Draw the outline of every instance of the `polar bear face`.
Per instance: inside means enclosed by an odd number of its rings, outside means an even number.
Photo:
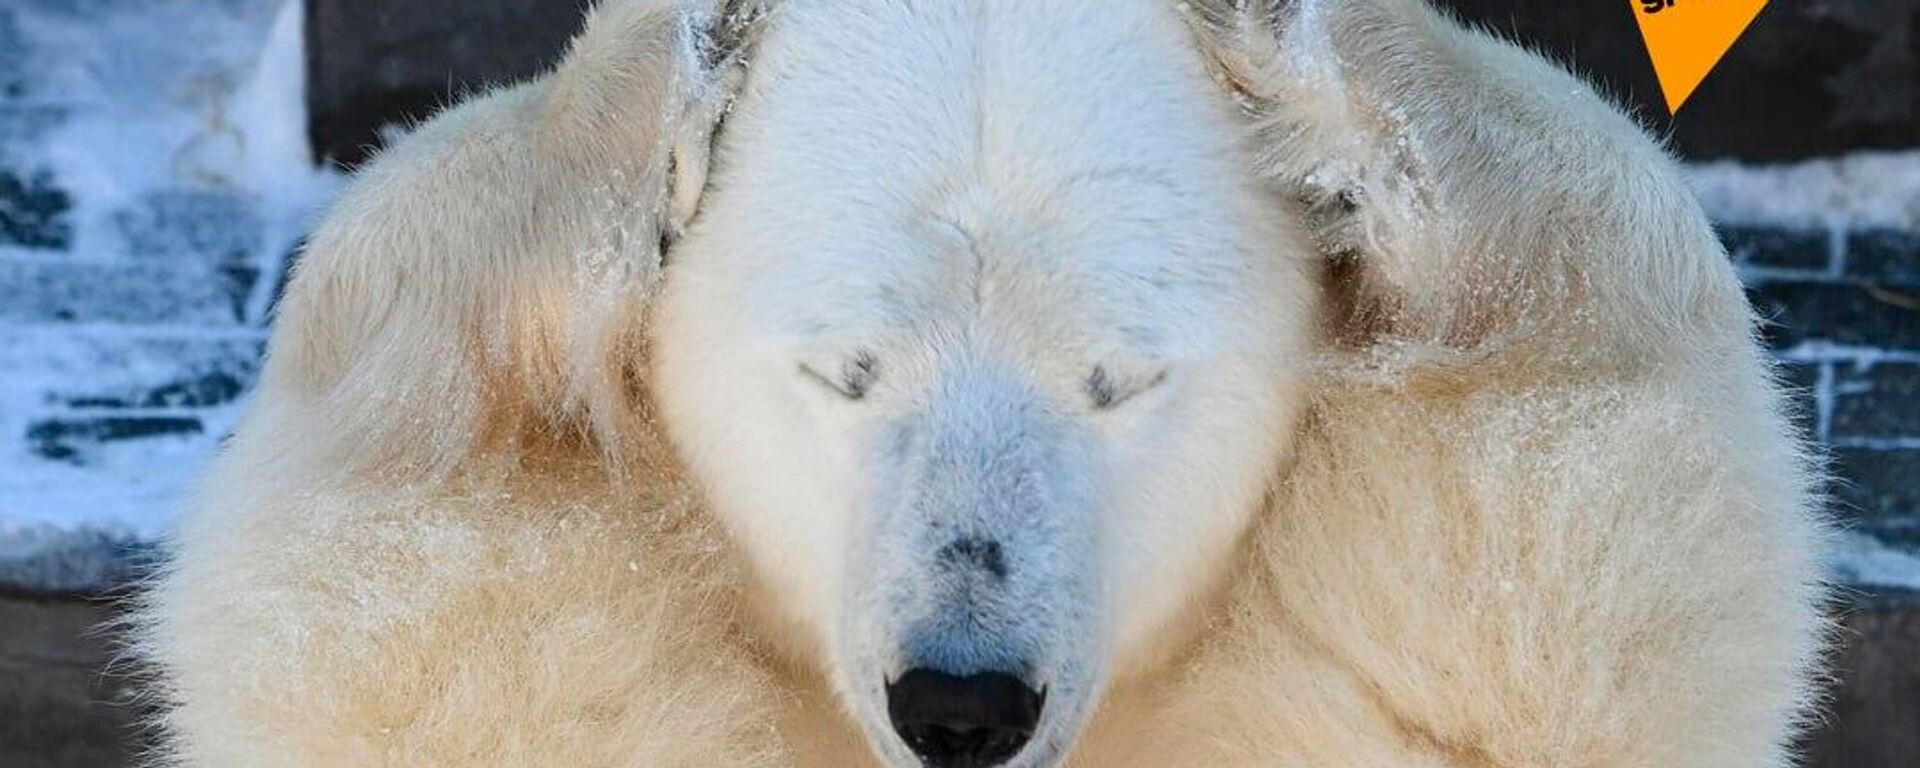
[[[791,3],[767,31],[717,149],[700,213],[672,252],[656,314],[655,388],[668,431],[777,610],[793,624],[881,755],[891,763],[1051,765],[1064,753],[1110,679],[1150,664],[1171,626],[1209,594],[1255,514],[1291,431],[1311,309],[1301,264],[1307,249],[1250,180],[1231,104],[1211,84],[1170,3],[988,2],[973,4]]]

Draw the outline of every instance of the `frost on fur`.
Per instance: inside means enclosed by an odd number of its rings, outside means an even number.
[[[677,181],[696,184],[707,132],[725,94],[724,70],[687,70],[696,61],[735,67],[728,56],[694,57],[687,10],[635,0],[598,8],[559,69],[538,81],[494,91],[447,111],[403,139],[365,169],[310,240],[284,301],[257,405],[217,464],[172,544],[175,559],[148,589],[136,652],[156,669],[164,763],[186,765],[776,765],[780,751],[766,739],[765,678],[724,632],[737,592],[723,539],[690,510],[693,498],[654,433],[640,377],[645,351],[640,320],[656,284]],[[685,687],[663,692],[648,683],[668,677]]]
[[[425,124],[366,171],[316,234],[289,291],[256,407],[207,482],[140,617],[140,654],[158,668],[168,760],[181,765],[896,765],[919,763],[889,708],[893,682],[912,669],[1011,678],[1047,700],[1011,767],[1164,765],[1440,768],[1786,768],[1824,646],[1815,469],[1792,434],[1732,270],[1675,167],[1656,144],[1575,78],[1410,0],[678,4],[612,0],[546,78],[479,97]]]
[[[712,13],[635,0],[600,8],[557,71],[542,80],[501,90],[448,111],[414,133],[365,171],[311,238],[281,314],[281,335],[266,376],[299,396],[267,406],[311,408],[328,414],[325,429],[305,429],[285,442],[322,455],[330,466],[446,475],[464,462],[531,440],[592,440],[616,462],[645,424],[636,380],[644,349],[637,324],[660,271],[660,246],[688,217],[702,185],[708,136],[727,100],[739,57],[715,46],[739,44],[750,16],[724,26],[733,36],[717,42],[697,26]]]

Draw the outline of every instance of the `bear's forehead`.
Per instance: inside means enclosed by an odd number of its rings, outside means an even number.
[[[924,207],[956,188],[982,184],[1062,214],[1079,205],[1134,219],[1174,218],[1224,191],[1245,166],[1231,122],[1229,101],[1213,86],[1179,14],[1163,0],[871,2],[791,2],[774,13],[752,57],[746,85],[723,135],[721,163],[738,184],[780,198],[796,215],[812,210],[896,216]],[[1068,198],[1081,187],[1098,191],[1097,206]]]
[[[999,251],[990,241],[979,245],[953,241],[945,250],[920,254],[901,252],[845,260],[844,267],[821,269],[824,258],[795,259],[771,265],[758,277],[745,281],[745,308],[776,336],[800,337],[831,346],[878,344],[890,339],[917,347],[930,340],[952,350],[981,344],[1018,356],[1046,357],[1111,356],[1118,349],[1145,356],[1177,356],[1198,351],[1243,305],[1244,284],[1197,273],[1174,261],[1137,259],[1131,264],[1112,258],[1079,262],[1059,257],[1027,258]]]
[[[1235,218],[1245,185],[1228,103],[1210,84],[1177,14],[1159,0],[975,2],[796,2],[776,12],[750,66],[748,82],[722,136],[710,205],[752,225],[728,238],[740,274],[751,274],[749,304],[799,328],[897,327],[904,322],[977,322],[1067,327],[1148,339],[1248,282],[1245,245]]]

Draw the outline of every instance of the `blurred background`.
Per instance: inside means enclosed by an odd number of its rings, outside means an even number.
[[[140,745],[124,676],[109,668],[113,636],[89,629],[113,617],[129,578],[150,560],[197,473],[247,404],[280,285],[314,216],[370,152],[464,93],[540,73],[578,27],[584,0],[0,0],[0,766],[128,766]],[[1920,765],[1920,89],[1920,0],[1784,0],[1772,3],[1675,120],[1667,118],[1628,3],[1455,0],[1443,3],[1592,77],[1679,153],[1764,318],[1769,342],[1796,388],[1801,424],[1829,450],[1835,472],[1832,512],[1847,528],[1830,566],[1848,590],[1835,611],[1846,630],[1829,712],[1806,745],[1811,766],[1909,768]]]

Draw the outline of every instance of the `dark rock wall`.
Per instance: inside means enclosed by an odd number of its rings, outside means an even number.
[[[114,617],[117,607],[108,603],[14,597],[0,591],[0,766],[15,768],[116,768],[133,765],[141,746],[134,725],[139,708],[133,704],[130,677],[103,671],[106,660],[114,655],[113,638],[98,627]]]
[[[381,131],[391,124],[404,126],[477,89],[520,81],[553,65],[590,3],[585,0],[512,0],[416,2],[389,0],[307,0],[311,140],[317,157],[352,166],[364,160],[367,152],[381,143]]]
[[[1785,378],[1793,387],[1802,428],[1828,449],[1837,481],[1830,487],[1835,513],[1853,529],[1909,551],[1920,552],[1920,274],[1920,232],[1883,229],[1811,228],[1743,225],[1720,227],[1723,240],[1746,278],[1750,300],[1766,321],[1761,334],[1782,361]]]
[[[1920,35],[1920,5],[1910,0],[1781,0],[1770,3],[1676,118],[1668,115],[1629,5],[1619,2],[1541,2],[1537,0],[1440,0],[1463,18],[1531,46],[1602,82],[1604,90],[1631,108],[1656,132],[1671,135],[1674,147],[1688,158],[1796,159],[1856,149],[1912,147],[1920,138]],[[377,143],[379,124],[417,119],[469,89],[519,80],[551,64],[588,4],[585,0],[502,0],[487,3],[308,0],[314,144],[319,155],[352,165]]]
[[[1920,660],[1920,597],[1904,596],[1877,600],[1842,611],[1839,617],[1843,646],[1832,662],[1841,683],[1831,688],[1822,723],[1806,744],[1804,765],[1810,768],[1909,768],[1920,763]]]
[[[1463,18],[1542,51],[1603,84],[1603,90],[1633,109],[1656,133],[1671,134],[1674,149],[1692,159],[1734,158],[1763,161],[1796,159],[1867,148],[1912,149],[1920,140],[1920,2],[1909,0],[1772,0],[1675,117],[1669,116],[1629,4],[1615,0],[1544,2],[1537,0],[1439,0]]]

